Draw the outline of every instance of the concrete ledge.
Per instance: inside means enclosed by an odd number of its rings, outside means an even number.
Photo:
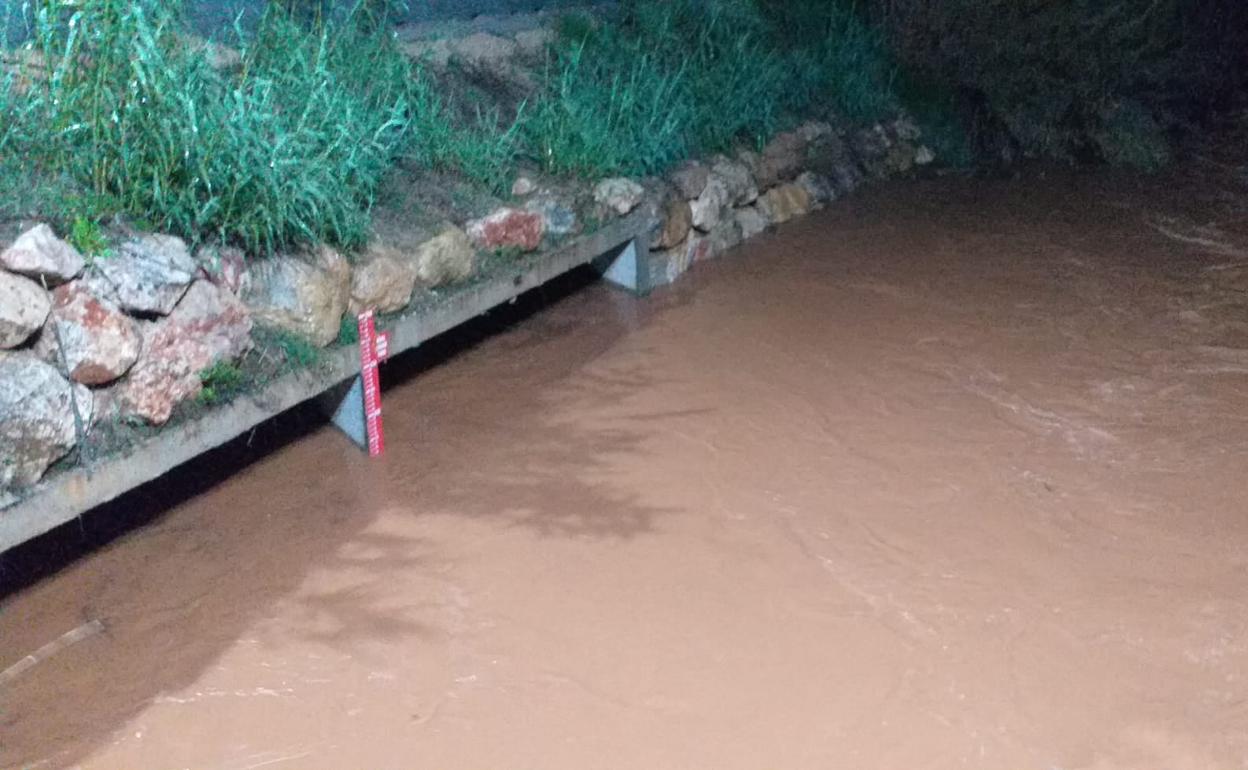
[[[36,537],[223,444],[288,409],[332,389],[358,373],[359,361],[355,346],[330,350],[316,367],[282,376],[259,392],[246,395],[191,420],[170,426],[127,450],[84,466],[57,473],[0,507],[0,553]],[[633,243],[643,253],[637,254],[637,265],[648,265],[645,249],[652,223],[651,214],[644,208],[547,253],[520,260],[518,264],[463,287],[380,326],[391,332],[391,356],[407,351],[573,269],[590,264],[607,273],[616,254]],[[644,291],[649,285],[645,275],[637,275],[637,284],[628,288]]]

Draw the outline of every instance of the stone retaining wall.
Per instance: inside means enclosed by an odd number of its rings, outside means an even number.
[[[201,395],[205,370],[237,361],[253,347],[253,329],[277,330],[319,348],[336,344],[345,317],[365,309],[402,314],[421,294],[480,276],[486,256],[495,264],[507,255],[548,249],[588,233],[605,221],[643,211],[651,222],[651,281],[670,284],[686,271],[763,232],[835,202],[869,180],[907,173],[934,160],[914,124],[905,118],[861,129],[812,121],[775,137],[759,152],[749,150],[687,162],[660,178],[573,182],[530,174],[517,175],[509,200],[427,234],[380,238],[352,260],[328,247],[255,259],[229,247],[191,249],[177,237],[119,229],[108,252],[89,258],[61,239],[47,223],[30,223],[11,243],[0,242],[0,499],[38,482],[51,467],[106,422],[162,427],[182,404]],[[414,43],[413,56],[460,58],[479,66],[510,67],[504,60],[543,46],[547,38],[527,32],[512,40],[480,32],[437,48]]]

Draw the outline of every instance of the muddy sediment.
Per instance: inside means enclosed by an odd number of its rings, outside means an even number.
[[[1248,222],[1241,198],[1161,180],[1052,175],[1012,181],[935,180],[882,187],[755,241],[643,301],[594,285],[387,391],[387,457],[373,463],[327,428],[284,446],[157,516],[145,527],[6,597],[0,610],[0,670],[85,622],[105,629],[39,662],[0,690],[0,767],[171,768],[997,768],[1100,770],[1241,768],[1248,764],[1248,487]]]

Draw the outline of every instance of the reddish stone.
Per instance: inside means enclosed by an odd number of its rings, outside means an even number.
[[[195,253],[195,258],[200,267],[201,276],[237,295],[242,293],[249,284],[249,275],[246,254],[239,249],[228,247],[202,247]]]
[[[691,235],[688,240],[686,246],[686,264],[691,265],[711,258],[715,255],[712,248],[712,240],[710,237],[701,235]]]
[[[198,281],[192,285],[183,299],[168,317],[143,326],[143,355],[128,376],[118,395],[124,414],[138,416],[156,425],[166,422],[177,404],[198,394],[202,388],[199,373],[218,362],[235,360],[250,348],[252,321],[245,307],[232,293],[206,281]]]
[[[541,213],[513,208],[502,208],[486,217],[469,223],[467,230],[468,234],[476,246],[483,249],[492,250],[518,248],[524,251],[533,251],[540,247],[545,229],[544,219]]]
[[[136,323],[111,302],[101,299],[76,282],[59,286],[53,293],[53,307],[49,323],[40,337],[37,347],[41,357],[59,367],[62,357],[72,380],[85,385],[100,386],[112,382],[126,373],[139,357],[141,338]]]

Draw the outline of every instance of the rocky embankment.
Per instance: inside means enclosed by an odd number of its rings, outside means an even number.
[[[25,222],[11,242],[0,242],[0,490],[17,491],[33,485],[105,423],[160,427],[177,416],[179,405],[200,398],[207,370],[237,363],[253,348],[258,330],[276,331],[320,348],[339,343],[344,318],[370,308],[381,314],[403,313],[419,297],[471,279],[509,255],[542,250],[642,208],[652,216],[651,271],[655,284],[670,283],[695,264],[712,258],[752,237],[850,194],[866,180],[904,174],[935,159],[912,122],[905,118],[863,129],[812,121],[775,137],[762,149],[689,161],[660,178],[572,181],[523,172],[514,179],[510,200],[418,233],[383,233],[361,253],[348,256],[326,246],[259,258],[230,247],[190,247],[176,236],[132,231],[120,223],[110,235],[113,247],[84,256],[44,222]],[[513,57],[523,58],[547,39],[523,30],[513,40],[479,32],[460,40],[413,46],[413,54],[517,76]]]

